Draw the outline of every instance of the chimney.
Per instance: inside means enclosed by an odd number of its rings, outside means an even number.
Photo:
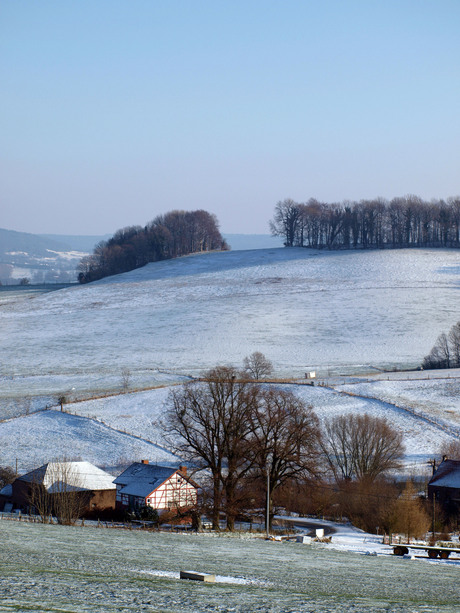
[[[179,470],[183,475],[187,475],[187,467],[185,466],[179,466]]]
[[[140,461],[142,462],[140,463],[148,465],[149,464],[149,460],[144,459]]]

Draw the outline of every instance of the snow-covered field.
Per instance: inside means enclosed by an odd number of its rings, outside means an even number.
[[[460,371],[458,370],[441,371],[435,374],[439,377],[443,373],[444,378],[432,378],[430,372],[424,376],[430,376],[430,379],[389,380],[385,381],[377,380],[370,382],[361,382],[336,386],[337,390],[357,395],[377,398],[387,403],[393,403],[397,405],[420,413],[424,412],[440,422],[448,422],[460,432]],[[420,372],[419,377],[424,375]]]
[[[290,387],[312,405],[322,421],[344,412],[364,412],[387,417],[395,427],[404,432],[409,470],[419,471],[447,439],[460,437],[460,378],[400,382],[401,373],[374,374],[379,368],[419,363],[439,334],[457,321],[460,272],[460,252],[445,250],[416,250],[331,253],[277,248],[199,255],[161,262],[86,286],[78,286],[38,296],[25,292],[20,302],[0,304],[2,360],[0,364],[0,421],[0,431],[3,463],[30,469],[38,462],[69,456],[112,467],[120,461],[144,458],[163,463],[176,461],[168,453],[160,423],[170,386],[217,364],[242,364],[243,358],[258,349],[273,361],[277,375],[302,379],[305,369],[315,368],[330,388],[299,385]],[[123,395],[123,370],[129,370],[128,393]],[[65,415],[58,410],[58,396],[66,396]],[[366,381],[355,375],[367,370]],[[354,377],[338,377],[343,373],[354,373]],[[430,373],[411,373],[419,378]]]
[[[181,461],[168,453],[168,442],[165,437],[163,422],[171,387],[162,387],[157,389],[116,395],[84,401],[75,401],[64,406],[65,412],[54,409],[24,415],[20,418],[0,422],[0,435],[3,441],[2,456],[4,463],[14,465],[18,457],[20,470],[29,470],[46,461],[64,457],[87,460],[106,467],[114,467],[132,460],[148,459],[159,464],[176,465]],[[306,404],[312,406],[322,422],[341,414],[352,413],[366,413],[387,419],[395,428],[404,433],[406,452],[404,475],[424,475],[429,473],[428,460],[439,454],[441,446],[454,438],[460,438],[460,425],[449,420],[449,415],[440,416],[429,412],[429,407],[407,409],[398,405],[397,389],[401,382],[392,383],[393,403],[384,402],[378,398],[369,398],[356,395],[361,387],[372,384],[358,384],[340,387],[352,389],[352,394],[320,386],[292,384],[285,387],[300,396]]]
[[[244,357],[257,350],[267,355],[279,375],[300,377],[307,368],[323,372],[360,371],[375,367],[417,365],[429,351],[440,332],[448,329],[458,320],[458,300],[460,285],[460,252],[452,250],[410,250],[351,252],[318,252],[298,248],[287,248],[196,255],[157,263],[89,285],[65,289],[1,308],[0,341],[3,353],[1,372],[4,376],[56,375],[79,376],[82,382],[96,372],[103,387],[124,367],[147,373],[157,368],[183,374],[198,373],[218,363],[241,364]]]
[[[460,273],[460,252],[448,251],[401,251],[350,253],[326,253],[295,249],[266,250],[194,256],[156,264],[87,286],[76,287],[38,296],[24,293],[19,300],[0,303],[0,338],[3,359],[0,364],[0,464],[15,466],[22,472],[54,459],[81,458],[109,469],[142,458],[177,467],[181,460],[168,452],[162,422],[171,388],[219,363],[241,365],[245,356],[260,350],[273,361],[277,375],[299,380],[288,387],[314,408],[322,422],[341,413],[358,412],[386,417],[404,436],[408,474],[428,472],[427,459],[438,453],[442,443],[460,437],[460,373],[381,373],[377,370],[419,364],[439,334],[456,322]],[[0,611],[169,611],[302,612],[395,611],[410,613],[460,611],[457,586],[460,561],[434,561],[393,558],[376,537],[342,526],[328,545],[269,542],[260,539],[125,532],[117,530],[36,525],[0,520],[1,562]],[[218,583],[209,585],[179,580],[180,569],[217,573]],[[321,377],[314,386],[300,384],[305,370],[316,369]],[[59,410],[58,397],[65,396],[64,413]]]
[[[2,572],[0,576],[0,611],[120,612],[135,611],[180,613],[187,612],[285,613],[346,612],[454,613],[459,611],[458,581],[459,563],[453,560],[432,562],[420,559],[404,559],[390,556],[390,550],[377,544],[373,537],[346,530],[332,537],[332,545],[308,545],[292,542],[270,542],[260,538],[240,538],[211,535],[180,535],[79,527],[71,528],[0,520]],[[216,584],[179,580],[179,570],[192,570],[217,574]],[[359,555],[344,551],[345,546],[356,552],[376,551],[378,555]],[[371,542],[363,549],[367,538]]]
[[[181,460],[168,451],[164,446],[131,434],[118,431],[92,419],[88,419],[54,410],[50,410],[13,419],[0,423],[0,435],[2,443],[1,454],[2,464],[14,466],[17,460],[18,472],[22,473],[42,465],[49,461],[66,458],[74,460],[84,460],[112,471],[118,466],[124,466],[140,459],[149,459],[159,464],[177,467]]]

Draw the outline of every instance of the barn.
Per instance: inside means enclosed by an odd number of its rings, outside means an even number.
[[[26,510],[31,507],[36,506],[33,499],[34,488],[41,487],[42,491],[51,497],[73,492],[78,493],[85,501],[85,513],[105,511],[115,508],[115,486],[113,482],[113,476],[87,461],[59,461],[57,462],[50,462],[36,469],[17,478],[12,484],[11,502],[15,508]]]

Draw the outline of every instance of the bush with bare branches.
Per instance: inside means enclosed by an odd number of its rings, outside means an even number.
[[[248,356],[244,358],[244,369],[253,379],[258,380],[265,376],[271,375],[273,371],[273,365],[266,357],[263,353],[257,351]]]
[[[364,415],[347,414],[336,417],[325,424],[325,430],[322,442],[322,449],[328,466],[337,482],[366,479],[371,481],[389,471],[398,469],[404,452],[403,438],[401,433],[393,429],[386,419]]]

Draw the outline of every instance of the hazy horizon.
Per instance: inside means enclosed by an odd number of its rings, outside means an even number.
[[[66,2],[47,0],[41,2],[5,0],[0,6],[0,76],[3,86],[0,113],[3,153],[1,166],[3,228],[36,234],[109,235],[128,225],[145,225],[157,215],[175,209],[193,210],[202,208],[216,214],[223,234],[267,234],[275,203],[288,197],[301,202],[311,197],[330,202],[415,194],[427,200],[458,195],[457,145],[460,131],[459,108],[460,4],[454,0],[371,3],[364,0],[327,0],[321,3],[263,1],[222,3],[206,1],[162,3],[113,0]]]

